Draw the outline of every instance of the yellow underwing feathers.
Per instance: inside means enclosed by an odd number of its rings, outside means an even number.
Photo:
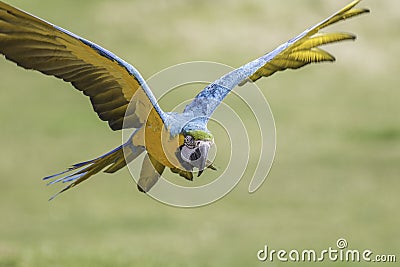
[[[350,33],[335,32],[333,33],[319,33],[320,30],[326,27],[349,18],[369,12],[369,10],[364,8],[353,9],[361,0],[356,0],[320,23],[311,28],[307,31],[295,41],[289,41],[287,47],[275,56],[247,79],[254,82],[262,77],[267,77],[278,71],[282,71],[288,69],[297,69],[311,63],[316,63],[336,60],[334,56],[318,47],[325,45],[343,41],[356,39],[356,36]],[[248,80],[244,80],[240,85],[242,85]]]

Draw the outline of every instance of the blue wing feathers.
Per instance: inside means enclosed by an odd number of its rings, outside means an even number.
[[[131,75],[137,80],[146,94],[149,99],[151,103],[158,113],[164,122],[164,113],[159,106],[157,101],[144,79],[141,75],[139,71],[130,64],[125,61],[106,49],[96,44],[77,35],[67,30],[53,24],[46,22],[48,23],[58,30],[74,38],[80,40],[84,44],[90,47],[96,51],[100,55],[112,61],[117,62],[121,66]]]
[[[22,67],[39,71],[45,74],[54,76],[72,84],[78,90],[82,91],[92,99],[97,93],[108,92],[117,92],[121,97],[119,104],[124,107],[126,101],[130,101],[137,88],[138,84],[150,100],[151,104],[164,122],[164,113],[159,106],[156,99],[142,76],[134,67],[106,49],[67,30],[46,21],[38,17],[1,2],[0,7],[0,21],[4,22],[0,31],[6,36],[1,38],[0,53],[13,62]],[[116,112],[114,117],[100,118],[108,121],[110,126],[114,130],[120,130],[122,126],[122,119],[124,114]],[[115,81],[116,87],[106,81],[96,81],[95,77],[107,76],[110,81]],[[126,86],[132,81],[127,76],[133,77],[133,88]],[[104,99],[98,102],[91,102],[95,109]],[[88,86],[94,84],[93,92],[89,94]],[[93,51],[90,57],[85,57],[89,50]],[[120,76],[125,83],[120,81]],[[105,75],[101,75],[103,71]]]
[[[241,67],[230,72],[206,87],[195,98],[190,104],[185,107],[185,112],[203,116],[209,118],[221,102],[233,88],[247,80],[252,75],[265,65],[291,46],[302,40],[317,33],[321,29],[326,27],[334,23],[369,11],[368,9],[363,9],[355,10],[352,12],[346,13],[360,2],[356,0],[347,6],[321,22],[309,28],[293,38],[279,46],[274,50],[246,64]]]
[[[112,61],[116,62],[123,67],[132,75],[136,78],[137,76],[141,76],[139,72],[130,64],[126,62],[117,56],[113,53],[102,47],[96,44],[77,35],[65,29],[53,24],[46,21],[46,23],[50,24],[51,25],[58,30],[78,40],[79,40],[86,45],[97,51],[100,55],[105,57]]]

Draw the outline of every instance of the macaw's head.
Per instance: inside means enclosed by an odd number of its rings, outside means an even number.
[[[207,131],[201,130],[192,130],[184,133],[184,144],[180,148],[180,156],[182,160],[183,165],[187,170],[192,171],[194,167],[199,169],[198,176],[199,176],[203,173],[204,169],[208,167],[211,162],[207,160],[210,147],[214,144],[212,134]]]

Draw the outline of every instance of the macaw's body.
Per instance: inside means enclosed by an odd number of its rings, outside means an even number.
[[[70,182],[61,192],[73,187],[97,173],[103,170],[108,173],[116,172],[142,153],[146,153],[143,163],[138,184],[139,190],[146,192],[155,184],[166,167],[187,179],[192,180],[194,169],[198,169],[199,176],[206,167],[215,169],[207,159],[208,151],[213,142],[213,137],[207,128],[208,119],[227,94],[235,87],[249,81],[253,82],[262,77],[267,77],[278,71],[299,68],[311,63],[334,61],[334,56],[318,47],[323,45],[346,40],[354,40],[355,36],[348,33],[319,33],[320,30],[339,21],[368,12],[368,10],[355,8],[359,1],[353,2],[336,13],[270,52],[228,73],[203,89],[191,103],[187,105],[182,113],[163,112],[141,74],[132,66],[107,50],[68,31],[11,6],[0,1],[0,53],[10,60],[27,69],[33,69],[69,82],[77,89],[90,98],[93,107],[101,119],[108,122],[112,130],[120,130],[124,128],[135,128],[134,132],[127,142],[113,150],[95,159],[73,165],[65,171],[45,178],[54,180],[49,183]]]

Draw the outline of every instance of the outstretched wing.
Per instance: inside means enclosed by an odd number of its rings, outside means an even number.
[[[54,76],[72,84],[77,89],[89,96],[94,110],[102,120],[107,121],[112,130],[121,130],[126,115],[124,127],[130,127],[137,128],[141,126],[146,118],[139,114],[148,114],[149,111],[139,111],[137,107],[154,108],[159,116],[151,116],[161,124],[163,120],[163,114],[156,100],[141,75],[135,68],[112,53],[101,47],[68,31],[11,6],[0,1],[0,53],[10,60],[25,68],[39,71],[45,74]],[[135,105],[128,105],[134,96]]]
[[[358,9],[353,8],[361,1],[359,0],[353,2],[335,14],[324,21],[316,25],[299,36],[288,42],[290,46],[283,50],[247,79],[254,82],[262,77],[267,77],[278,71],[282,71],[288,69],[297,69],[311,63],[316,63],[328,61],[335,62],[335,57],[326,51],[320,48],[320,46],[342,41],[347,40],[355,40],[356,36],[352,34],[336,32],[332,33],[317,33],[322,29],[337,22],[365,13],[369,12],[369,10],[364,8]]]
[[[208,86],[196,96],[193,102],[186,106],[185,112],[192,112],[198,116],[209,118],[216,108],[228,93],[237,85],[242,85],[248,81],[255,81],[263,77],[267,77],[278,71],[282,71],[288,69],[296,69],[311,63],[315,63],[335,60],[334,56],[318,47],[328,44],[348,40],[354,40],[357,36],[347,33],[319,33],[320,30],[335,23],[361,14],[369,12],[369,10],[364,8],[354,8],[361,0],[356,0],[320,23],[308,29],[296,37],[283,44],[271,52],[227,74]]]

